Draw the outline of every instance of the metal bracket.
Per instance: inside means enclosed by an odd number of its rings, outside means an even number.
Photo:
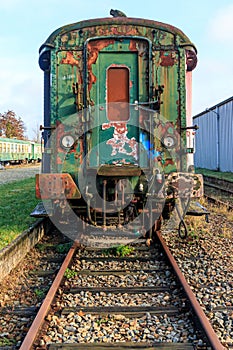
[[[40,125],[40,129],[39,127],[40,131],[45,130],[49,130],[56,129],[56,127],[54,126],[44,126]]]
[[[191,130],[189,129],[198,130],[199,128],[199,126],[197,125],[193,125],[195,126],[183,127],[182,126],[181,130]]]

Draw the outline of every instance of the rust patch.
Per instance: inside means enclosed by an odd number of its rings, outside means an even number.
[[[175,58],[172,52],[169,52],[161,51],[160,56],[160,61],[161,59],[160,65],[163,66],[173,66],[175,63]]]
[[[134,40],[130,40],[129,46],[129,50],[133,52],[137,51],[135,52],[139,51],[137,49],[137,42]]]
[[[70,174],[60,173],[52,174],[54,173],[48,173],[44,174],[36,174],[36,192],[37,198],[45,199],[49,199],[68,198],[68,199],[81,198],[81,195],[75,183]]]
[[[104,40],[102,39],[100,40],[96,40],[89,43],[88,44],[87,46],[89,55],[88,56],[88,63],[87,61],[88,73],[89,77],[88,88],[89,92],[91,89],[93,84],[96,83],[96,76],[93,74],[92,69],[92,65],[96,63],[97,59],[98,59],[99,51],[108,46],[115,43],[113,39],[108,39]]]
[[[67,51],[66,56],[66,57],[62,59],[60,63],[63,64],[68,64],[74,66],[79,66],[79,64],[80,64],[78,59],[77,59],[73,56],[73,52]],[[81,58],[80,56],[77,57]]]
[[[138,30],[134,26],[126,25],[121,25],[119,26],[112,26],[110,32],[111,34],[118,35],[124,35],[125,37],[126,33],[128,35],[133,35],[133,36],[138,34]]]

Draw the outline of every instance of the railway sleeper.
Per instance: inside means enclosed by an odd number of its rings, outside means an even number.
[[[87,344],[51,344],[48,346],[48,350],[76,350],[74,349],[83,350],[87,350],[91,349],[96,350],[116,350],[114,349],[121,350],[152,350],[156,349],[177,350],[204,350],[208,348],[204,347],[195,347],[191,344],[177,343],[176,344],[170,343],[146,343],[142,344],[131,342],[118,342],[116,343],[103,343],[99,344],[95,343]]]

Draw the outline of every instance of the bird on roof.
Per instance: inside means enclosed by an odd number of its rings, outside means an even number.
[[[126,14],[119,10],[115,9],[116,10],[112,9],[110,11],[110,15],[112,15],[114,17],[127,17]]]

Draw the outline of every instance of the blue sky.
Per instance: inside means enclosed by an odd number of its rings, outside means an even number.
[[[86,19],[101,17],[110,17],[109,12],[111,8],[123,10],[129,17],[145,18],[171,24],[182,30],[196,46],[198,51],[198,65],[193,74],[193,115],[198,113],[232,96],[233,92],[233,0],[198,0],[194,1],[180,0],[169,0],[165,1],[145,0],[139,3],[134,0],[78,0],[69,2],[64,0],[8,0],[0,2],[0,21],[1,25],[0,36],[0,114],[12,110],[23,119],[27,128],[27,135],[32,138],[34,129],[43,122],[43,74],[38,65],[38,50],[41,45],[54,30],[64,25]]]

